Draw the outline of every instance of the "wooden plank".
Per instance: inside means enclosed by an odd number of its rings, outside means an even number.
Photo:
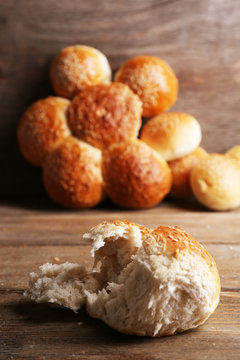
[[[240,131],[239,113],[240,109],[240,77],[239,46],[240,40],[239,23],[240,9],[238,1],[198,0],[168,0],[138,0],[106,1],[89,0],[85,2],[74,0],[51,0],[45,1],[14,0],[1,2],[0,31],[0,96],[1,100],[0,115],[0,159],[2,175],[0,179],[0,196],[16,196],[21,197],[45,194],[41,182],[41,171],[30,166],[21,158],[16,141],[16,127],[20,116],[27,106],[39,98],[53,94],[48,77],[49,65],[56,53],[64,46],[79,43],[97,47],[107,55],[114,71],[128,58],[142,53],[159,56],[168,61],[175,71],[180,81],[180,90],[178,102],[172,109],[191,113],[200,121],[203,131],[203,146],[210,151],[223,151],[240,141],[239,135]]]
[[[85,266],[91,267],[93,261],[90,255],[90,250],[91,246],[82,241],[76,246],[23,246],[16,247],[6,246],[1,248],[0,257],[0,289],[23,289],[27,287],[28,279],[28,274],[32,271],[36,271],[40,265],[46,262],[60,263],[53,258],[59,258],[61,262],[69,261],[70,262],[82,264]],[[206,247],[215,259],[220,275],[223,290],[240,290],[240,245],[207,245]]]
[[[196,203],[183,204],[172,202],[166,202],[155,208],[144,211],[125,211],[106,204],[93,210],[79,211],[69,211],[58,208],[47,201],[13,201],[0,205],[0,359],[30,359],[42,360],[47,359],[78,359],[103,360],[108,359],[117,360],[121,359],[164,360],[173,359],[200,360],[205,359],[236,360],[240,359],[240,273],[239,210],[219,213],[208,211]],[[29,272],[37,270],[38,266],[48,261],[57,263],[67,261],[84,264],[91,267],[90,244],[82,240],[82,233],[103,220],[116,218],[125,219],[153,227],[163,224],[181,226],[203,243],[215,259],[219,270],[222,284],[221,302],[216,311],[203,326],[176,336],[157,339],[143,338],[119,334],[100,321],[90,318],[83,308],[77,315],[70,311],[33,303],[24,298],[23,293],[27,286]]]
[[[123,210],[113,206],[108,203],[95,209],[79,211],[66,210],[55,206],[47,200],[39,200],[34,202],[17,200],[4,203],[0,208],[0,245],[8,246],[11,242],[11,246],[34,245],[61,245],[78,244],[82,237],[83,233],[104,220],[119,219],[127,220],[138,223],[151,228],[155,228],[161,225],[176,225],[181,227],[203,244],[209,243],[234,244],[239,244],[240,234],[240,209],[224,212],[219,212],[209,211],[196,203],[191,203],[171,202],[167,201],[154,208],[143,211]]]
[[[1,346],[1,359],[33,359],[37,360],[50,359],[82,359],[98,360],[111,359],[115,360],[124,359],[156,360],[181,359],[191,360],[195,359],[226,360],[224,359],[238,360],[240,356],[240,293],[224,292],[221,296],[221,302],[214,314],[210,317],[206,323],[198,328],[178,335],[156,339],[124,335],[116,332],[100,321],[90,318],[83,309],[77,315],[70,311],[32,303],[22,299],[21,294],[0,295],[0,321],[2,333],[0,338]]]

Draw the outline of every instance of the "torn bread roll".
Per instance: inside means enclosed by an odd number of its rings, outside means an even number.
[[[113,83],[109,85],[98,85],[87,88],[79,93],[73,100],[70,106],[69,113],[70,113],[69,122],[73,134],[81,140],[85,141],[101,149],[109,146],[112,144],[137,138],[141,124],[142,105],[140,99],[132,92],[128,86],[120,83]]]
[[[136,140],[114,144],[103,151],[102,164],[102,170],[106,193],[110,197],[113,202],[119,206],[127,208],[148,208],[154,206],[162,200],[167,195],[170,190],[172,182],[172,178],[170,170],[166,162],[153,150],[146,144],[140,140]]]
[[[96,205],[103,199],[103,185],[101,169],[101,151],[73,137],[69,137],[61,142],[45,159],[43,166],[43,182],[46,190],[52,200],[61,205],[72,208],[88,208]]]
[[[59,95],[71,99],[80,91],[87,86],[99,84],[108,84],[111,80],[111,69],[107,59],[104,54],[95,48],[83,45],[75,45],[64,48],[58,53],[53,62],[50,69],[50,78],[54,91]]]
[[[127,84],[140,98],[143,104],[143,116],[152,116],[163,112],[169,109],[176,101],[178,93],[178,81],[176,76],[170,66],[164,61],[158,57],[152,56],[141,55],[132,58],[127,61],[120,67],[115,76],[115,81],[121,82]]]
[[[190,178],[191,170],[196,166],[200,159],[204,158],[209,155],[203,148],[199,147],[191,153],[181,158],[167,162],[170,168],[172,173],[173,182],[171,190],[169,194],[172,198],[177,199],[187,199],[192,197],[193,193],[190,184]]]
[[[193,169],[190,176],[190,182],[192,190],[198,201],[207,207],[213,210],[230,210],[240,206],[240,168],[239,164],[236,160],[221,154],[212,154],[204,159],[200,160],[198,164]]]
[[[168,161],[180,158],[194,151],[199,145],[201,141],[201,129],[197,120],[189,114],[177,112],[170,112],[156,116],[150,119],[143,127],[140,138],[156,151],[167,161]]]
[[[70,135],[70,131],[67,122],[67,114],[70,103],[69,100],[58,97],[51,96],[44,99],[39,100],[31,105],[23,114],[18,125],[17,134],[18,141],[21,152],[25,159],[33,165],[37,166],[41,166],[45,157],[61,140]]]
[[[123,333],[144,336],[160,337],[166,335],[171,335],[196,327],[205,322],[219,304],[220,281],[215,262],[209,253],[194,239],[178,227],[171,227],[161,226],[154,230],[148,229],[135,224],[123,221],[102,222],[83,236],[92,242],[95,261],[95,268],[91,273],[77,265],[68,263],[60,265],[45,264],[40,269],[40,273],[30,273],[29,289],[25,293],[37,302],[50,302],[69,308],[75,311],[85,304],[90,315],[103,321],[113,328]]]

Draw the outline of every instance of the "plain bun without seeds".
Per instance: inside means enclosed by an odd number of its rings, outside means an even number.
[[[199,145],[201,141],[201,129],[197,120],[192,116],[188,114],[179,112],[168,112],[151,118],[143,127],[140,138],[156,151],[167,161],[178,159],[194,151]]]
[[[234,209],[240,206],[240,169],[239,162],[232,158],[221,154],[212,154],[207,157],[199,161],[197,165],[191,170],[190,181],[191,187],[194,194],[200,203],[213,210],[219,210],[221,211]]]
[[[42,266],[39,273],[31,273],[27,295],[37,302],[49,302],[70,308],[75,311],[85,304],[90,315],[103,321],[113,328],[123,333],[144,336],[158,337],[166,335],[171,335],[196,327],[205,322],[219,304],[220,281],[215,262],[209,253],[194,239],[178,227],[161,226],[154,230],[142,227],[133,223],[115,220],[116,221],[104,222],[91,229],[84,238],[92,243],[95,268],[92,273],[75,264],[69,264],[53,265],[48,263]]]

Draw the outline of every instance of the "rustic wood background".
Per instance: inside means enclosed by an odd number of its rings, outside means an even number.
[[[45,196],[41,181],[41,170],[29,166],[20,155],[16,141],[16,129],[19,118],[24,109],[37,99],[53,93],[49,85],[48,74],[49,65],[54,56],[62,47],[77,43],[91,45],[101,50],[107,55],[114,70],[126,59],[138,54],[148,54],[157,55],[168,61],[175,71],[180,81],[180,92],[178,101],[174,108],[194,115],[200,121],[203,132],[202,145],[209,151],[224,151],[235,144],[240,143],[240,54],[239,50],[240,38],[240,2],[236,0],[123,0],[119,1],[111,0],[0,0],[0,161],[1,165],[0,190],[0,197],[18,197]]]

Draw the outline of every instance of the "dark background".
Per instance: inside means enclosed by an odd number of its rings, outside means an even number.
[[[212,152],[221,152],[240,142],[240,16],[240,2],[236,0],[169,0],[134,0],[108,1],[88,0],[84,1],[74,0],[0,0],[0,148],[0,198],[11,198],[46,197],[41,182],[41,170],[28,165],[20,155],[16,141],[16,129],[19,118],[24,109],[37,99],[53,93],[49,85],[48,70],[52,59],[62,47],[73,44],[85,44],[96,47],[106,54],[114,71],[127,59],[138,54],[158,55],[167,61],[172,66],[180,81],[179,99],[173,109],[191,113],[199,120],[203,131],[202,146]]]

